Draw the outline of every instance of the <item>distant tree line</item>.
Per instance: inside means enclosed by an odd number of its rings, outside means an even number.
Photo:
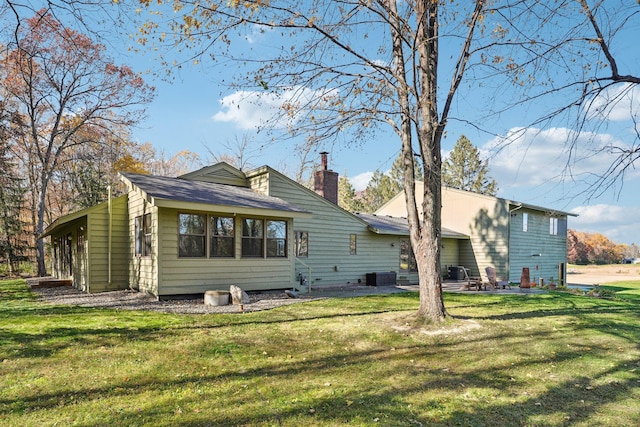
[[[567,259],[569,263],[581,265],[594,264],[612,264],[619,263],[626,258],[635,258],[640,256],[639,247],[635,244],[628,245],[615,243],[605,236],[599,233],[591,233],[572,230],[568,230],[567,241]]]

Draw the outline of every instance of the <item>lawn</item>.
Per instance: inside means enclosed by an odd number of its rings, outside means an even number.
[[[324,300],[297,304],[263,312],[226,315],[179,315],[50,305],[38,300],[22,281],[0,281],[0,424],[11,426],[81,425],[128,426],[218,426],[334,426],[338,425],[423,426],[547,426],[640,425],[640,282],[625,282],[607,286],[620,296],[612,301],[557,292],[539,295],[445,294],[445,301],[453,320],[440,327],[423,330],[410,327],[419,300],[416,293]]]

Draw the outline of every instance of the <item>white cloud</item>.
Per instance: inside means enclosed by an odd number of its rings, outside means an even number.
[[[593,119],[597,118],[602,120],[619,121],[625,121],[637,116],[640,112],[638,108],[638,99],[640,99],[640,86],[628,83],[613,86],[601,92],[587,106],[589,109],[588,117]]]
[[[553,128],[546,130],[531,128],[512,128],[505,137],[495,138],[484,145],[480,150],[490,157],[491,176],[497,180],[501,187],[514,187],[537,186],[550,183],[569,183],[576,182],[582,184],[593,182],[596,177],[605,173],[608,167],[615,161],[616,157],[609,148],[614,145],[625,146],[624,142],[618,140],[607,134],[582,133],[578,135],[568,128]]]
[[[267,26],[258,24],[254,24],[251,28],[251,32],[245,36],[246,41],[251,44],[258,43],[256,42],[262,41],[267,33],[273,32],[272,28]]]
[[[640,243],[640,206],[627,207],[604,204],[597,204],[589,206],[579,206],[571,210],[571,212],[578,214],[578,217],[569,219],[569,227],[578,231],[591,232],[597,232],[603,234],[616,243]]]
[[[313,91],[303,87],[295,87],[277,93],[256,91],[238,91],[221,99],[222,110],[217,113],[211,118],[215,121],[233,123],[242,129],[255,129],[268,124],[281,128],[295,124],[307,111],[307,106],[311,103],[322,102],[336,95],[336,91],[331,89]],[[292,107],[285,111],[285,106]]]
[[[640,208],[632,208],[606,204],[598,204],[589,206],[578,206],[570,211],[580,216],[573,221],[578,224],[586,226],[598,225],[600,226],[604,225],[634,222],[640,222]]]
[[[217,113],[212,117],[214,121],[234,123],[242,129],[254,129],[266,123],[272,115],[276,113],[281,105],[272,98],[270,99],[265,95],[258,92],[242,91],[238,91],[221,99],[222,110]]]
[[[366,172],[359,174],[352,178],[349,178],[349,181],[356,191],[362,191],[366,188],[374,173],[372,172]]]

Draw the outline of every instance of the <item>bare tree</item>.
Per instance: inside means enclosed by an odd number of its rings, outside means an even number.
[[[252,139],[248,134],[244,134],[241,138],[237,136],[235,137],[234,141],[228,141],[222,144],[223,152],[216,152],[211,145],[206,145],[205,147],[209,155],[209,161],[214,162],[225,162],[241,170],[245,170],[249,168],[253,167],[251,161],[259,155],[261,151],[261,148],[251,148]]]
[[[275,128],[288,130],[290,136],[313,135],[316,141],[356,142],[369,137],[381,126],[390,126],[398,135],[402,149],[403,178],[413,250],[416,255],[420,280],[419,318],[440,321],[446,316],[442,295],[440,270],[441,142],[453,101],[472,53],[476,32],[487,12],[487,3],[481,0],[445,6],[438,1],[401,2],[348,0],[338,3],[331,1],[310,2],[293,0],[281,2],[176,2],[176,16],[170,32],[178,36],[177,45],[199,57],[209,54],[215,59],[239,60],[246,72],[236,80],[238,87],[253,89],[241,93],[245,100],[279,102],[280,106],[269,123]],[[261,30],[277,38],[278,47],[261,51],[258,58],[250,52],[244,56],[235,44]],[[441,24],[451,31],[456,60],[449,64],[447,81],[437,74],[440,61]],[[414,155],[420,153],[425,183],[423,218],[419,217],[415,196]],[[165,42],[165,31],[155,22],[143,25],[141,37],[147,42],[155,37],[159,43]]]
[[[501,56],[483,55],[483,67],[493,67],[498,74],[506,70],[511,84],[508,91],[498,83],[493,84],[504,96],[492,99],[493,103],[482,120],[501,116],[510,109],[523,105],[545,106],[544,110],[523,122],[520,128],[505,139],[503,144],[509,144],[534,129],[543,130],[558,126],[566,126],[569,130],[566,142],[566,167],[561,176],[580,185],[587,197],[599,196],[624,180],[626,174],[635,167],[640,154],[640,110],[638,102],[640,77],[637,73],[638,51],[633,44],[640,20],[640,3],[621,0],[575,0],[567,1],[560,0],[550,3],[514,2],[509,14],[500,11],[493,18],[504,37],[499,43],[503,46]],[[583,161],[595,157],[602,159],[603,169],[599,171],[575,172]],[[620,120],[622,115],[629,124],[623,135],[607,134],[614,119]],[[542,138],[531,144],[545,144]],[[522,19],[532,16],[532,10],[538,18]]]
[[[370,137],[383,126],[389,126],[397,135],[401,151],[403,178],[412,246],[416,256],[420,280],[420,317],[439,321],[447,315],[442,298],[440,272],[441,143],[448,122],[457,120],[494,134],[501,130],[489,129],[485,123],[512,108],[571,91],[532,124],[545,124],[577,108],[586,120],[591,117],[584,101],[596,101],[607,89],[605,82],[636,84],[636,78],[622,75],[607,51],[606,37],[597,36],[603,19],[609,19],[608,36],[613,37],[637,12],[637,3],[617,10],[608,1],[556,0],[551,2],[507,1],[453,1],[421,0],[413,2],[386,0],[301,1],[174,1],[175,17],[167,29],[158,20],[140,25],[143,42],[176,46],[193,59],[236,64],[240,67],[232,86],[238,88],[235,107],[247,102],[265,106],[281,105],[261,128],[286,129],[291,137],[312,135],[316,143],[357,143]],[[424,173],[423,216],[419,218],[414,187],[416,154],[420,159]],[[472,92],[485,94],[486,106],[476,105],[473,110],[458,110],[455,101]],[[256,53],[248,42],[258,36],[267,39]],[[601,78],[590,72],[596,69],[610,74]],[[599,62],[590,62],[595,46]],[[625,148],[626,160],[637,150]],[[141,1],[148,8],[154,7],[151,2]]]
[[[591,36],[587,36],[587,43],[597,45],[599,60],[591,75],[577,82],[583,89],[582,94],[576,101],[582,112],[578,122],[578,128],[582,128],[595,116],[608,116],[612,110],[621,104],[629,103],[628,110],[629,118],[633,123],[634,139],[629,143],[624,145],[616,143],[600,148],[614,154],[615,159],[603,173],[597,176],[592,186],[592,194],[600,193],[609,188],[618,180],[623,180],[628,169],[633,168],[640,157],[640,108],[636,97],[640,95],[637,89],[640,85],[640,74],[628,74],[638,71],[634,68],[630,69],[627,61],[627,69],[623,71],[614,53],[616,42],[616,35],[628,25],[637,30],[640,19],[640,1],[635,5],[606,3],[602,1],[592,2],[592,6],[585,0],[579,0],[592,31]],[[626,52],[617,51],[619,56],[627,56]],[[572,142],[572,149],[578,143],[575,138]],[[585,58],[589,63],[592,59]]]
[[[153,90],[128,67],[115,65],[104,55],[104,47],[95,43],[88,37],[63,26],[44,10],[27,21],[18,36],[18,46],[2,57],[2,71],[0,82],[7,97],[17,109],[14,125],[19,131],[11,146],[12,150],[28,177],[33,216],[32,220],[38,249],[38,274],[46,274],[43,242],[39,237],[44,228],[49,185],[66,151],[74,147],[94,141],[85,137],[98,129],[106,134],[112,129],[131,125],[141,119],[143,111],[138,107],[152,99]],[[83,132],[89,128],[94,128],[93,132]]]

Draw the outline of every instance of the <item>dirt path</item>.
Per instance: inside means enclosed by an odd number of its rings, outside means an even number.
[[[567,269],[567,283],[577,285],[588,285],[608,283],[623,281],[640,281],[640,265],[618,264],[620,265],[590,266],[573,266]]]

